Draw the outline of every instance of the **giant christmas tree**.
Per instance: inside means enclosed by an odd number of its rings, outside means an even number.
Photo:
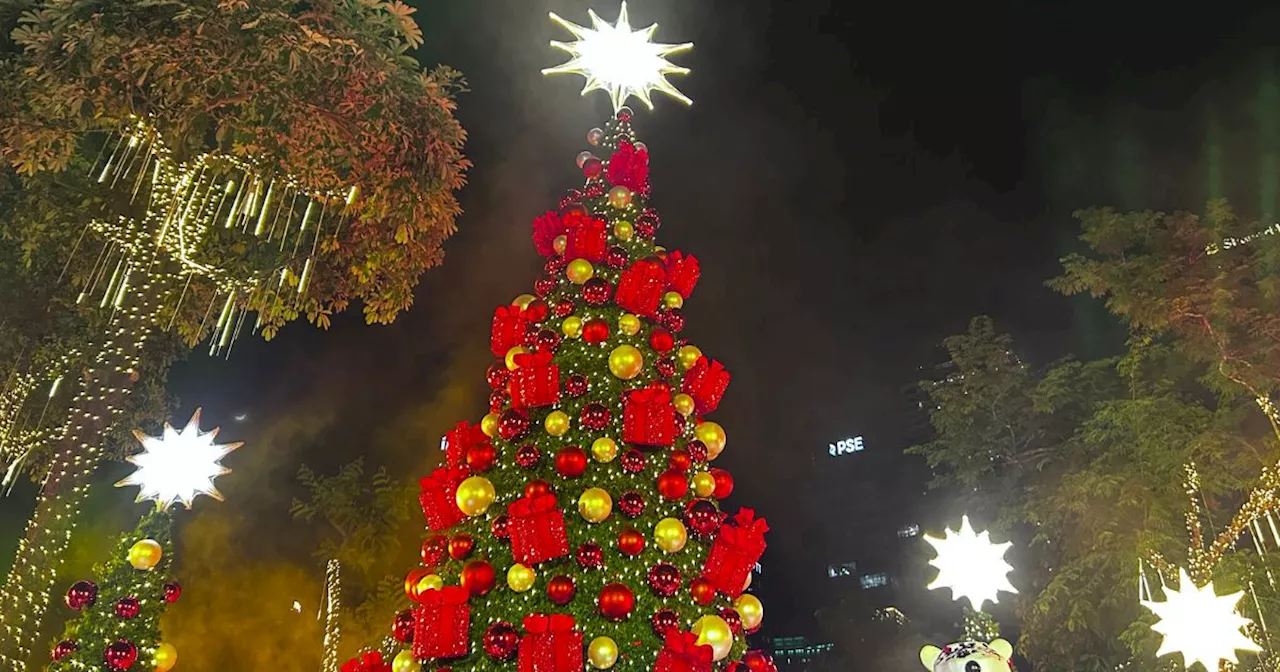
[[[764,548],[765,522],[747,508],[728,515],[718,505],[734,488],[729,473],[711,466],[727,445],[725,431],[711,419],[729,382],[729,372],[681,336],[685,321],[680,309],[698,283],[699,267],[695,257],[654,245],[660,216],[649,204],[648,151],[631,130],[632,111],[620,105],[632,94],[647,104],[652,89],[678,94],[663,76],[680,71],[664,57],[688,46],[651,44],[652,28],[632,33],[624,7],[615,26],[592,15],[593,29],[562,22],[579,40],[560,46],[575,57],[556,71],[586,74],[589,88],[609,91],[617,112],[604,129],[592,129],[586,138],[593,149],[577,156],[587,182],[533,222],[534,245],[548,260],[531,293],[497,308],[492,321],[489,413],[476,425],[461,422],[444,440],[447,464],[421,481],[421,504],[429,531],[422,548],[423,565],[409,572],[404,586],[418,606],[397,616],[393,630],[398,650],[367,653],[347,663],[345,671],[430,669],[577,672],[587,663],[599,670],[700,670],[772,667],[765,655],[746,652],[746,635],[759,627],[763,606],[745,590]]]

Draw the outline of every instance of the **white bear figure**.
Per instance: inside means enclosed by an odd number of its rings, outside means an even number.
[[[931,645],[924,646],[920,653],[920,659],[925,668],[933,672],[1016,672],[1012,660],[1012,645],[1004,639],[996,639],[988,644],[983,642],[967,641],[950,644],[941,649]]]

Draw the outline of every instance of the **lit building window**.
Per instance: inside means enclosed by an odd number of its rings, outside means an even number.
[[[844,563],[828,565],[828,578],[842,578],[855,576],[856,572],[856,562],[847,562]]]
[[[918,524],[909,524],[898,529],[897,534],[900,538],[910,538],[918,536],[920,532],[920,528]]]
[[[886,586],[889,584],[889,578],[887,574],[882,572],[864,574],[860,578],[860,584],[862,588],[867,589]]]

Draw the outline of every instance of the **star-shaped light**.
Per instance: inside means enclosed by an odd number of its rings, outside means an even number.
[[[1221,596],[1216,595],[1211,581],[1202,588],[1197,588],[1185,570],[1179,568],[1179,591],[1166,587],[1164,602],[1140,601],[1160,618],[1159,622],[1150,627],[1164,636],[1157,657],[1172,653],[1182,653],[1186,669],[1199,662],[1210,672],[1217,672],[1221,660],[1237,664],[1236,650],[1259,652],[1261,648],[1241,631],[1252,621],[1237,614],[1236,608],[1243,595],[1243,591]]]
[[[572,58],[562,65],[542,70],[543,74],[580,74],[586,78],[583,96],[594,90],[607,91],[616,111],[622,107],[628,98],[635,96],[649,108],[653,108],[650,91],[657,90],[690,105],[692,101],[667,80],[666,75],[689,73],[689,69],[672,64],[665,57],[692,49],[693,43],[663,44],[651,42],[658,27],[656,23],[646,28],[633,31],[629,22],[626,3],[622,1],[618,19],[614,25],[610,25],[589,9],[592,28],[575,24],[551,12],[550,17],[577,38],[572,44],[553,40],[550,45],[569,53]]]
[[[196,496],[206,495],[218,500],[224,499],[214,484],[214,479],[231,471],[220,464],[220,460],[243,443],[218,444],[214,442],[219,430],[215,428],[209,432],[199,431],[200,410],[197,409],[183,430],[178,431],[165,422],[162,437],[150,437],[136,429],[133,434],[142,444],[144,451],[125,459],[138,467],[131,475],[115,484],[119,487],[138,485],[140,490],[136,501],[154,500],[162,511],[178,501],[190,508]]]
[[[940,571],[938,575],[927,587],[931,589],[942,587],[951,589],[954,599],[968,599],[973,610],[981,610],[986,601],[998,602],[998,591],[1017,592],[1008,580],[1007,575],[1012,569],[1003,556],[1013,542],[992,543],[986,530],[977,534],[971,526],[967,515],[963,517],[959,531],[947,529],[945,539],[926,535],[922,538],[937,550],[937,556],[929,562]]]

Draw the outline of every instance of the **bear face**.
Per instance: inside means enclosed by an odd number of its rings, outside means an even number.
[[[941,649],[932,645],[926,646],[921,650],[920,659],[925,668],[933,672],[1010,672],[1014,670],[1012,659],[1012,645],[1004,639],[996,639],[989,644],[975,641],[967,641],[950,644]]]

